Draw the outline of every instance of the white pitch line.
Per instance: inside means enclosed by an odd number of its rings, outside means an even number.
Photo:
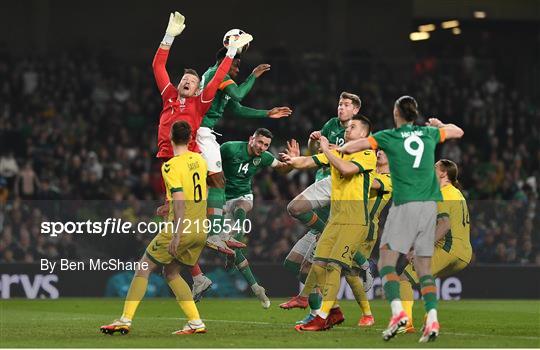
[[[512,336],[500,334],[494,334],[490,335],[486,334],[459,333],[443,331],[442,335],[443,334],[474,337],[480,336],[485,337],[505,337],[521,339],[534,340],[540,340],[540,337],[518,336]],[[265,325],[277,325],[287,327],[291,327],[291,324],[281,323],[277,323],[254,321],[228,320],[204,319],[202,321],[209,322],[234,323],[242,324]],[[335,329],[348,329],[352,330],[363,329],[359,327],[344,326],[340,325]],[[381,328],[371,328],[382,332],[385,329]],[[166,318],[169,319],[176,319],[187,320],[186,318]]]
[[[278,323],[258,321],[227,320],[219,319],[203,319],[203,321],[208,322],[228,323],[253,325],[276,326],[287,328],[293,328],[290,323]],[[514,339],[535,340],[540,340],[540,337],[528,336],[515,336],[499,334],[481,334],[449,332],[443,330],[442,335],[446,334],[454,336],[481,337],[505,337]],[[169,317],[143,317],[144,319],[163,320],[187,320],[187,318]],[[339,325],[336,329],[358,330],[363,328]],[[62,318],[58,318],[56,319],[83,320],[88,320],[90,315],[84,317]],[[370,328],[381,332],[385,329],[379,328]],[[34,321],[43,320],[42,318],[38,319],[31,319]],[[93,315],[97,318],[102,316]]]

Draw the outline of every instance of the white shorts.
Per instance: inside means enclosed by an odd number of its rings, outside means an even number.
[[[313,263],[313,259],[315,250],[317,243],[317,236],[313,234],[308,232],[297,241],[291,250],[291,254],[293,252],[300,255],[304,257],[304,261],[308,261],[309,263]]]
[[[241,201],[245,201],[249,203],[249,209],[250,211],[253,207],[253,194],[248,194],[235,198],[231,199],[227,201],[226,202],[224,208],[224,214],[225,218],[232,218],[233,216],[233,212],[236,202]]]
[[[216,139],[215,135],[210,128],[206,127],[200,127],[197,132],[196,141],[201,152],[203,157],[207,163],[208,172],[213,173],[217,173],[222,172],[222,163],[220,151],[220,146]]]
[[[331,177],[329,176],[319,181],[315,182],[305,189],[301,194],[303,196],[309,201],[311,202],[312,209],[321,208],[330,205],[331,187]]]
[[[437,209],[437,205],[435,201],[427,201],[423,202],[418,201],[414,202],[408,202],[397,206],[393,204],[390,208],[385,224],[381,239],[380,246],[388,245],[391,250],[399,252],[403,254],[407,254],[411,247],[414,249],[415,255],[429,257],[433,255],[436,224]]]

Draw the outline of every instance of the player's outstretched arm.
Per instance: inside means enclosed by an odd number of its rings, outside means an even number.
[[[170,14],[169,20],[165,35],[154,57],[152,64],[154,75],[159,90],[162,96],[165,90],[165,89],[170,83],[170,79],[166,69],[166,64],[170,48],[175,37],[179,35],[185,28],[185,17],[178,12]]]
[[[340,152],[347,154],[349,154],[372,148],[370,141],[369,143],[369,138],[364,138],[355,140],[346,143],[342,146],[336,149]]]
[[[173,233],[173,237],[170,243],[168,248],[168,252],[174,257],[176,254],[177,248],[179,243],[183,228],[182,221],[184,217],[185,210],[184,193],[180,191],[172,193],[172,197],[174,214],[174,226],[173,226],[176,231]]]
[[[436,127],[444,131],[445,139],[456,139],[460,138],[464,135],[464,131],[459,127],[454,124],[444,124],[443,122],[436,118],[429,118],[427,123],[426,124],[427,126],[431,126]],[[443,139],[441,142],[444,141]]]
[[[256,78],[260,77],[266,71],[270,70],[270,64],[262,64],[257,66],[253,71],[246,79],[242,84],[238,85],[233,83],[225,87],[224,92],[233,100],[239,102],[250,92],[255,82]]]
[[[284,153],[280,153],[279,155],[282,162],[283,162],[289,165],[293,168],[298,169],[308,169],[313,168],[318,166],[315,162],[312,157],[307,157],[303,156],[297,157],[290,157],[288,154]]]
[[[337,169],[341,175],[345,177],[349,177],[360,172],[360,168],[352,162],[344,160],[337,156],[335,153],[331,152],[330,146],[329,142],[327,138],[321,135],[320,142],[321,148],[323,152],[326,156],[329,163]]]
[[[242,47],[253,40],[253,37],[247,33],[243,33],[235,40],[231,37],[226,55],[220,64],[215,74],[203,90],[200,96],[201,110],[201,119],[204,116],[210,107],[212,102],[219,87],[230,68],[233,59],[240,47]]]
[[[259,118],[271,118],[276,119],[291,116],[292,110],[288,107],[275,107],[269,110],[256,109],[244,106],[238,102],[233,100],[228,102],[225,111],[232,114],[237,117],[242,118],[256,119]]]

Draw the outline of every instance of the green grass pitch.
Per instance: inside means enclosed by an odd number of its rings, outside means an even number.
[[[372,309],[377,322],[373,328],[361,329],[356,326],[360,313],[356,304],[350,300],[341,303],[346,318],[345,322],[329,331],[313,333],[298,333],[293,328],[294,322],[306,315],[303,310],[282,310],[277,306],[282,300],[273,300],[272,308],[264,311],[256,299],[204,299],[198,306],[208,328],[208,334],[181,336],[172,336],[171,332],[182,327],[186,321],[173,299],[148,299],[141,304],[130,334],[109,336],[99,333],[99,326],[108,323],[120,315],[123,300],[102,298],[86,299],[65,298],[57,300],[27,300],[17,299],[0,301],[0,347],[24,347],[28,348],[51,347],[104,347],[108,348],[137,347],[351,347],[540,347],[540,301],[492,300],[488,301],[466,300],[440,303],[439,316],[441,323],[441,334],[437,341],[426,345],[418,344],[419,334],[400,335],[388,342],[383,342],[380,335],[389,318],[389,308],[386,302],[379,300],[372,302]],[[421,322],[423,313],[422,303],[415,303],[416,327]]]

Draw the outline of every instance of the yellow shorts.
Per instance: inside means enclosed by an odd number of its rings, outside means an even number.
[[[155,236],[146,249],[146,254],[154,263],[164,265],[171,263],[175,259],[184,265],[193,266],[196,264],[203,249],[206,243],[207,234],[204,232],[198,232],[182,233],[181,235],[176,257],[169,254],[168,247],[172,239],[172,234],[168,232],[161,232]]]
[[[326,226],[318,241],[314,256],[314,260],[332,262],[337,262],[346,267],[351,268],[354,255],[360,248],[362,243],[366,240],[368,232],[369,226],[333,223],[329,222]]]
[[[440,248],[436,247],[433,254],[432,259],[432,273],[433,277],[446,277],[457,273],[467,267],[469,263],[464,261]],[[419,283],[419,280],[417,275],[412,264],[408,264],[405,269],[404,273],[412,284],[415,285]]]

